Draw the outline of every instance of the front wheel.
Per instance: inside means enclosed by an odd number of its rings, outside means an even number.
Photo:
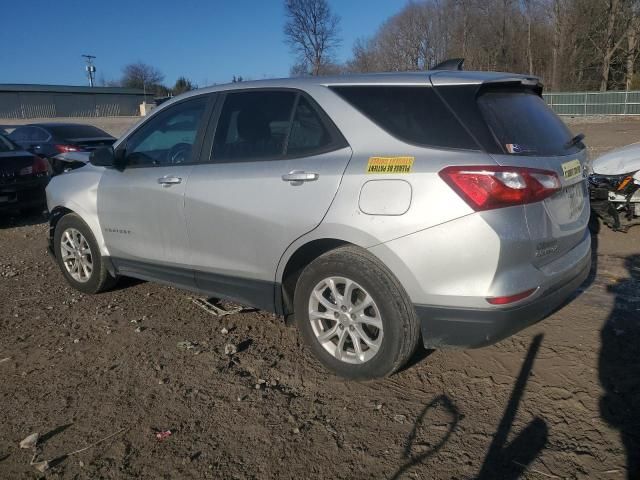
[[[414,352],[420,336],[419,323],[412,305],[406,293],[395,277],[379,260],[363,250],[356,247],[347,246],[338,248],[322,255],[307,266],[299,278],[295,292],[294,305],[297,325],[307,345],[324,366],[340,376],[355,379],[368,379],[388,376],[403,366]]]
[[[61,218],[56,226],[54,237],[54,251],[57,262],[67,282],[76,289],[82,292],[94,294],[107,290],[115,285],[117,279],[110,274],[107,269],[94,236],[85,222],[75,214],[68,214]]]

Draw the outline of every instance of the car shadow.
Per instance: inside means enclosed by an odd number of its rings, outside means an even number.
[[[477,478],[478,480],[501,479],[506,480],[517,479],[521,477],[528,467],[544,448],[548,438],[548,428],[546,422],[540,417],[534,418],[509,444],[507,441],[530,375],[543,338],[543,333],[534,337],[515,383],[508,403],[488,450]]]
[[[548,429],[546,421],[536,416],[511,442],[507,442],[536,357],[544,336],[540,334],[533,339],[511,393],[509,400],[480,469],[477,479],[482,480],[494,479],[513,480],[520,478],[529,466],[545,447],[548,437]],[[449,440],[464,417],[450,398],[446,395],[440,395],[427,404],[420,412],[407,438],[403,455],[404,462],[390,478],[397,479],[403,476],[411,469],[418,466],[438,452]],[[420,453],[415,453],[416,448],[426,446],[416,441],[421,430],[430,432],[430,424],[426,421],[428,414],[437,409],[443,409],[448,418],[446,431],[437,443],[429,442],[427,450]],[[424,351],[428,354],[432,351]]]
[[[403,458],[406,460],[391,477],[392,480],[398,479],[410,469],[420,464],[440,450],[447,442],[455,430],[459,422],[462,417],[457,408],[448,396],[443,394],[436,397],[423,408],[417,418],[407,438],[403,454]],[[437,409],[444,409],[450,418],[448,423],[446,432],[437,443],[423,452],[419,453],[414,452],[421,444],[416,440],[420,431],[424,429],[428,432],[430,425],[424,423],[428,413]]]
[[[601,348],[599,358],[599,377],[604,393],[600,400],[600,415],[612,427],[618,430],[626,453],[627,479],[640,479],[640,255],[630,255],[624,261],[629,276],[606,288],[615,295],[613,308],[601,330]]]

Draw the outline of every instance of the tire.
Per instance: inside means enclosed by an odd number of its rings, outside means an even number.
[[[297,325],[307,346],[325,367],[339,376],[351,379],[365,380],[389,376],[405,365],[416,349],[420,336],[420,325],[413,306],[402,286],[392,273],[376,258],[364,250],[350,245],[329,251],[317,258],[305,268],[297,282],[294,299],[294,308]],[[365,297],[374,301],[366,309],[360,310],[367,302]],[[345,296],[347,287],[351,293]],[[327,340],[334,331],[336,335]],[[323,301],[318,300],[318,295],[322,296]],[[378,329],[375,325],[381,325],[382,329]],[[360,348],[357,352],[356,342]]]
[[[109,273],[94,236],[88,226],[78,215],[71,213],[62,217],[57,223],[54,234],[54,251],[56,260],[67,282],[76,289],[86,294],[96,294],[112,288],[118,280]],[[69,253],[69,243],[65,233],[67,233],[74,239],[74,243],[83,247],[88,246],[88,253],[84,247],[82,257],[85,263],[91,263],[90,274],[85,273],[89,270],[78,269],[78,275],[73,273],[74,267],[68,268],[63,259],[63,253]],[[75,232],[79,233],[86,242],[86,246],[83,241],[78,242],[79,237],[75,236]],[[72,264],[78,261],[78,257],[73,253]]]

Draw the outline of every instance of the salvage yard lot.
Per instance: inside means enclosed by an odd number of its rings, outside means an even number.
[[[326,373],[304,349],[295,329],[285,326],[281,318],[261,311],[250,311],[219,318],[196,306],[188,292],[143,282],[125,281],[115,291],[96,296],[82,295],[68,287],[46,251],[47,225],[41,219],[0,220],[0,479],[31,478],[39,475],[29,463],[33,453],[19,448],[19,441],[35,431],[44,436],[38,460],[54,460],[50,478],[378,478],[461,479],[626,478],[626,461],[640,461],[640,226],[626,235],[603,229],[594,240],[598,266],[573,301],[548,319],[496,345],[481,350],[422,352],[408,368],[386,380],[366,383],[345,382]],[[593,155],[640,139],[640,120],[572,122],[573,131],[585,133]],[[119,434],[85,452],[58,458],[122,430]],[[239,348],[233,356],[224,355],[227,343]],[[154,433],[168,430],[173,434],[159,442]],[[128,126],[114,121],[113,133],[118,134]]]

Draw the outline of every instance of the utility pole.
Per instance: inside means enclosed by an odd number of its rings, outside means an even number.
[[[94,86],[94,81],[96,69],[95,65],[93,63],[93,59],[97,58],[96,57],[92,55],[84,54],[81,56],[84,57],[87,64],[85,68],[86,69],[89,80],[89,86],[92,87]]]

